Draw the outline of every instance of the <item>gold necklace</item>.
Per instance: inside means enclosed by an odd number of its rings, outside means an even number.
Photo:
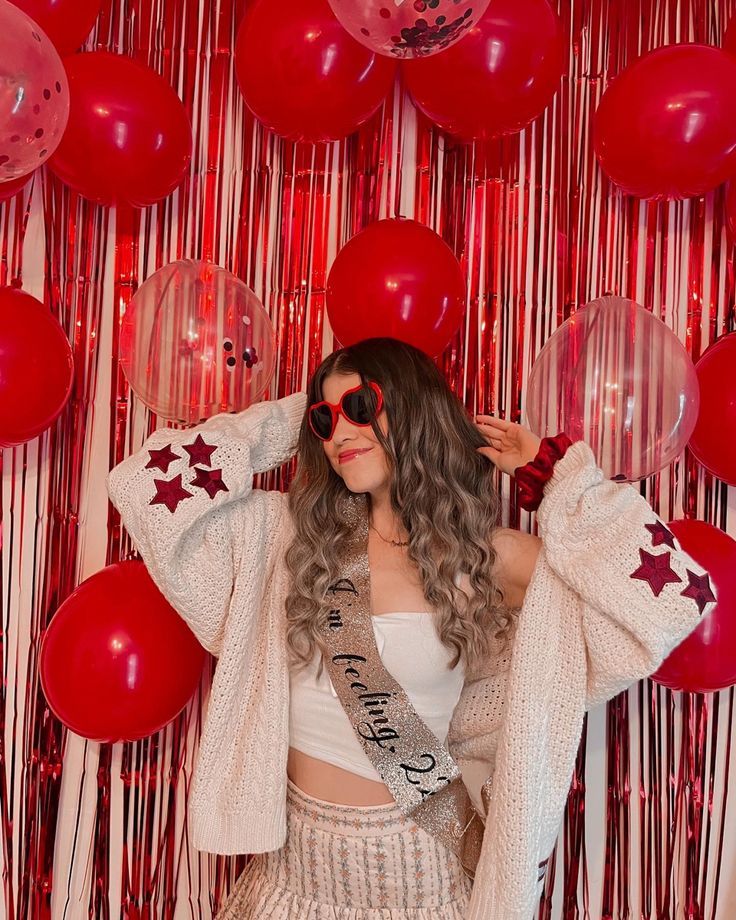
[[[371,522],[369,527],[374,530],[382,541],[388,544],[398,547],[404,547],[409,545],[409,541],[404,542],[400,541],[389,540],[383,537],[374,526]]]

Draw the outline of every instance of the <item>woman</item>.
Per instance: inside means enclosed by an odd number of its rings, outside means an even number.
[[[650,673],[693,628],[715,599],[706,574],[688,557],[634,488],[605,481],[587,445],[560,437],[542,442],[525,429],[484,415],[472,422],[431,360],[412,347],[391,339],[372,339],[334,353],[316,370],[308,392],[213,418],[191,431],[160,430],[109,475],[109,493],[158,586],[218,660],[189,802],[194,846],[215,853],[255,853],[217,918],[456,919],[531,917],[565,803],[585,711]],[[499,528],[493,465],[518,478],[527,508],[538,507],[539,538]],[[300,463],[288,496],[252,489],[252,475],[277,467],[297,451]]]

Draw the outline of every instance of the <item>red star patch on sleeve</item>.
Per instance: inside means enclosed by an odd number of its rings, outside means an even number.
[[[181,456],[176,454],[172,451],[172,445],[171,443],[160,449],[156,450],[149,450],[150,459],[145,468],[150,469],[156,468],[167,474],[171,463],[178,459],[181,459]]]
[[[199,469],[201,468],[195,468],[196,476],[189,484],[198,487],[203,488],[212,499],[219,492],[227,492],[229,490],[222,480],[222,469],[212,470]]]
[[[157,491],[155,496],[149,503],[150,505],[163,504],[173,513],[177,510],[177,507],[180,502],[188,498],[193,497],[194,494],[184,489],[182,485],[182,475],[180,473],[171,480],[166,480],[154,479]]]
[[[702,615],[705,605],[710,602],[715,602],[716,598],[711,589],[708,572],[700,576],[686,569],[689,583],[687,588],[682,591],[681,595],[694,599],[697,604],[699,612]]]
[[[206,444],[200,433],[191,445],[183,445],[183,449],[190,455],[189,467],[193,467],[198,464],[209,466],[211,465],[211,454],[217,449],[217,445],[210,445]]]
[[[679,582],[683,581],[672,569],[670,565],[671,553],[667,552],[658,555],[650,554],[640,547],[639,551],[642,565],[630,574],[630,578],[646,581],[652,590],[654,595],[658,597],[666,584]]]
[[[652,535],[652,546],[657,546],[663,544],[669,545],[672,549],[676,549],[674,534],[658,519],[654,524],[646,524],[645,527]]]

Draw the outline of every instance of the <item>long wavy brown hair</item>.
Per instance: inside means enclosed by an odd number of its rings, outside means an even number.
[[[358,374],[363,382],[376,381],[383,391],[388,433],[385,437],[376,420],[371,426],[389,461],[391,505],[409,535],[408,556],[420,574],[425,598],[434,611],[434,625],[441,642],[453,653],[450,668],[462,660],[469,669],[484,661],[494,640],[507,640],[515,617],[491,573],[496,557],[491,540],[498,524],[499,500],[493,481],[493,464],[476,449],[487,444],[434,362],[419,349],[392,338],[372,338],[332,353],[318,368],[308,386],[308,404],[323,399],[322,384],[330,374]],[[296,533],[285,555],[292,582],[286,601],[288,649],[293,663],[298,667],[308,664],[317,648],[327,651],[318,631],[329,608],[327,589],[338,577],[339,548],[351,534],[341,509],[351,493],[331,466],[318,439],[312,434],[305,416],[299,434],[297,471],[289,490],[289,505]],[[467,595],[455,582],[456,575],[467,574],[471,594]]]

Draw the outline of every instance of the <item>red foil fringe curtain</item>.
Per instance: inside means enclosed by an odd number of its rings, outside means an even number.
[[[2,454],[2,683],[0,757],[4,917],[10,918],[209,918],[215,914],[246,860],[201,854],[190,846],[186,802],[212,668],[182,716],[157,735],[134,744],[98,745],[67,732],[47,709],[37,674],[40,641],[56,608],[81,580],[132,550],[118,518],[106,501],[106,471],[139,445],[157,422],[129,392],[118,363],[118,323],[136,287],[153,271],[175,258],[208,258],[239,274],[263,300],[279,333],[279,356],[271,397],[297,390],[333,344],[324,309],[325,278],[338,247],[371,220],[399,214],[417,218],[439,231],[462,260],[470,284],[465,324],[442,359],[443,370],[469,407],[521,418],[525,386],[534,357],[553,330],[579,306],[607,291],[631,297],[655,312],[679,335],[695,360],[715,336],[735,328],[733,252],[725,237],[722,188],[699,201],[644,203],[622,196],[597,169],[591,150],[591,119],[607,81],[639,53],[673,41],[719,43],[733,7],[724,0],[559,0],[569,40],[569,70],[552,105],[527,132],[484,147],[458,145],[416,114],[400,85],[372,121],[344,142],[315,147],[284,142],[260,128],[244,107],[235,82],[231,48],[246,3],[203,0],[111,0],[87,45],[137,57],[171,81],[190,113],[196,140],[188,180],[168,200],[144,211],[108,211],[84,201],[42,171],[15,201],[0,205],[0,284],[18,284],[45,300],[64,327],[74,348],[77,375],[72,399],[58,423],[40,439]],[[736,842],[727,835],[734,693],[682,696],[645,681],[588,717],[561,833],[539,911],[539,918],[729,918],[736,915]],[[735,495],[686,455],[640,487],[663,518],[698,517],[735,533],[727,513]],[[531,530],[534,518],[521,510],[501,479],[510,524]],[[261,484],[285,489],[288,477],[272,473]]]

